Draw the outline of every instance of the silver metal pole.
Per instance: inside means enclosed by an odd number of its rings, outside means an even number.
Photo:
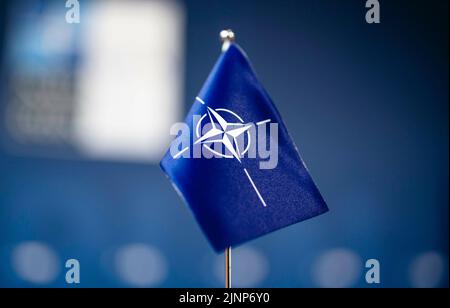
[[[225,251],[225,288],[231,288],[231,277],[232,273],[231,264],[231,247],[227,247]],[[230,45],[231,43],[235,41],[235,36],[234,32],[230,29],[225,29],[227,30],[222,30],[220,33],[220,38],[222,42],[222,52],[226,51]]]

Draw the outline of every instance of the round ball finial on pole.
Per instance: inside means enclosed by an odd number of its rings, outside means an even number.
[[[234,32],[230,29],[225,29],[220,32],[220,38],[223,44],[222,45],[222,51],[226,51],[231,43],[235,41],[235,36]]]

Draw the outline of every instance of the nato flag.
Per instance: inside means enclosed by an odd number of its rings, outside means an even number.
[[[192,211],[201,228],[216,251],[240,244],[286,226],[314,217],[327,211],[327,207],[302,160],[276,108],[256,76],[246,55],[238,45],[232,43],[226,51],[222,53],[199,94],[185,120],[185,124],[179,124],[175,139],[161,162],[161,166]]]

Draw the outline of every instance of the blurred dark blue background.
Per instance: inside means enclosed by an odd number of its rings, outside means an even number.
[[[160,49],[143,59],[156,71],[156,56],[169,61],[160,70],[179,77],[178,84],[171,84],[172,77],[165,78],[166,85],[150,88],[164,96],[177,88],[181,99],[160,115],[182,119],[220,53],[218,34],[221,29],[232,28],[282,115],[308,167],[330,208],[327,214],[268,235],[234,250],[233,272],[237,286],[276,287],[311,287],[315,286],[366,287],[364,262],[374,257],[381,262],[381,287],[448,287],[448,184],[449,177],[448,152],[449,122],[448,1],[381,1],[381,24],[367,24],[365,20],[365,1],[310,0],[306,1],[220,1],[194,0],[175,2],[162,9],[165,15],[156,20],[147,20],[156,31],[166,31],[171,38],[160,37],[154,40],[177,48]],[[66,286],[64,261],[73,257],[81,262],[81,287],[153,286],[162,287],[219,287],[223,285],[221,256],[215,255],[191,215],[159,168],[157,152],[164,150],[169,140],[161,141],[149,160],[135,159],[133,155],[108,155],[108,149],[92,153],[92,148],[80,146],[95,130],[88,124],[81,135],[72,131],[91,104],[79,115],[79,84],[97,86],[102,77],[82,82],[105,67],[93,65],[94,74],[80,75],[78,68],[93,61],[85,53],[105,53],[99,43],[87,48],[83,35],[97,31],[120,36],[108,26],[127,32],[120,24],[108,24],[113,18],[87,22],[88,11],[95,11],[93,5],[81,1],[81,24],[66,24],[63,19],[66,12],[63,1],[30,1],[1,1],[0,29],[1,33],[0,52],[2,56],[0,97],[0,286]],[[46,44],[36,43],[36,31],[50,15],[72,32],[72,37],[50,35],[50,43],[59,38],[65,43],[50,50]],[[106,92],[130,81],[118,78],[108,82]],[[162,111],[150,104],[149,122]],[[126,1],[139,7],[142,1]],[[126,66],[127,53],[125,49],[122,55]]]

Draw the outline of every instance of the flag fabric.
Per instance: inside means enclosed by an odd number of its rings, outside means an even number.
[[[177,144],[173,144],[161,161],[160,165],[190,208],[204,233],[216,251],[221,251],[230,246],[235,246],[281,228],[313,217],[329,211],[299,154],[296,147],[272,101],[258,80],[243,50],[234,42],[221,55],[191,108],[185,120],[191,135],[177,139]],[[270,164],[267,152],[263,155],[258,151],[271,148],[275,163]],[[262,167],[264,162],[270,166]]]

